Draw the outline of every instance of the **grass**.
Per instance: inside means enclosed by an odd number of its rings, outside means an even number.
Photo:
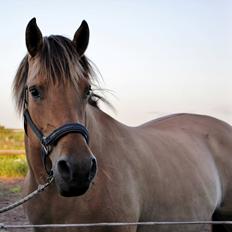
[[[1,155],[0,158],[0,177],[23,177],[26,175],[28,168],[26,159],[25,155]]]
[[[17,185],[16,186],[9,189],[10,192],[13,193],[20,193],[22,189],[21,186]]]
[[[24,154],[16,153],[22,151],[20,150],[24,150],[24,137],[23,130],[17,130],[4,128],[3,126],[0,126],[0,151],[1,149],[0,158],[0,177],[23,177],[26,175],[28,167],[27,164],[26,158]],[[13,189],[12,191],[18,191],[17,189]]]
[[[26,175],[28,168],[26,159],[25,155],[1,155],[0,158],[0,176],[3,177],[23,177]]]

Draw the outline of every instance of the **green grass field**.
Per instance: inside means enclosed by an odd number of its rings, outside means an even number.
[[[28,169],[25,155],[23,151],[24,149],[24,144],[23,137],[24,139],[23,130],[19,130],[7,129],[1,126],[0,127],[0,177],[22,177],[26,175]]]
[[[25,155],[24,154],[22,155],[0,155],[0,177],[24,177],[26,174],[28,169]]]

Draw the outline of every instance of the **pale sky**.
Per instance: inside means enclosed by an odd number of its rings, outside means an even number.
[[[0,125],[15,128],[22,127],[22,122],[17,114],[12,100],[11,89],[12,82],[18,65],[26,53],[25,40],[25,28],[30,18],[35,17],[43,35],[60,34],[71,38],[83,19],[88,22],[90,29],[90,43],[86,54],[97,66],[103,78],[102,87],[112,90],[115,96],[106,95],[117,110],[116,114],[111,111],[106,110],[115,118],[129,125],[137,125],[151,119],[168,114],[183,112],[205,114],[213,116],[232,124],[232,1],[196,0],[125,1],[32,1],[22,0],[18,1],[1,1],[0,8]]]

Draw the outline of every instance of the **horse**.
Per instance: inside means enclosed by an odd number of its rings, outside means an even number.
[[[29,193],[47,181],[48,176],[53,176],[54,182],[43,192],[32,200],[26,203],[24,207],[29,220],[32,224],[89,223],[112,222],[179,221],[232,220],[232,128],[229,124],[209,116],[183,113],[171,115],[150,121],[135,127],[128,126],[116,120],[100,109],[99,101],[105,99],[96,93],[97,77],[94,73],[93,65],[85,54],[89,41],[89,28],[87,22],[83,21],[75,33],[72,40],[59,35],[43,36],[34,17],[26,27],[26,43],[27,53],[20,64],[14,80],[13,89],[18,111],[24,115],[25,143],[26,154],[29,170],[25,179],[24,194]],[[38,228],[34,231],[107,231],[122,232],[173,231],[177,232],[214,231],[232,231],[231,225],[156,225],[152,226],[135,225],[122,227],[70,228],[54,229]]]

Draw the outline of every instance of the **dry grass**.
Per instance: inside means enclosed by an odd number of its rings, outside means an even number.
[[[7,129],[1,126],[0,127],[0,150],[23,150],[24,148],[24,135],[23,130],[21,130]]]

